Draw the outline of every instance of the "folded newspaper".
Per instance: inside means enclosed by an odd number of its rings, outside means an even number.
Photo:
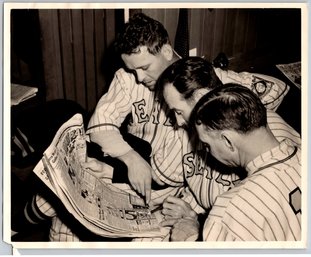
[[[15,84],[11,83],[11,106],[13,105],[17,105],[22,102],[35,96],[38,90],[38,88],[34,87],[26,86],[18,84]]]
[[[57,132],[51,144],[44,153],[43,157],[39,162],[34,169],[35,174],[54,192],[72,215],[82,224],[91,231],[99,235],[107,237],[158,237],[164,235],[164,231],[158,226],[160,218],[146,206],[144,200],[132,190],[123,190],[111,183],[107,183],[93,174],[91,171],[82,167],[81,163],[85,161],[87,157],[86,144],[86,136],[84,128],[82,116],[76,113],[70,120],[63,124]]]

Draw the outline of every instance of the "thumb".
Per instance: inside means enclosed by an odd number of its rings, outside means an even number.
[[[151,199],[151,180],[149,184],[148,182],[145,186],[145,192],[146,202],[148,205]]]

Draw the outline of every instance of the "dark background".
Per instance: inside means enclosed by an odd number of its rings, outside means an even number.
[[[39,97],[41,101],[48,101],[56,99],[67,99],[75,101],[88,111],[92,111],[102,94],[107,90],[113,74],[120,64],[119,57],[115,56],[112,48],[112,44],[124,21],[124,9],[119,9],[16,9],[11,11],[11,76],[12,82],[35,86],[39,87]],[[187,18],[188,40],[189,49],[196,48],[197,56],[203,56],[211,61],[221,52],[225,53],[230,61],[228,68],[237,71],[260,72],[275,75],[283,79],[275,70],[275,64],[295,62],[301,60],[301,8],[281,9],[261,8],[263,9],[188,9],[181,26],[185,26],[185,17]],[[136,12],[143,12],[163,23],[169,33],[173,46],[177,43],[175,39],[178,25],[178,20],[181,9],[131,9],[130,15]],[[300,101],[295,97],[294,101]]]

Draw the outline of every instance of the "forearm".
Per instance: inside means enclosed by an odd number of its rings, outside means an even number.
[[[99,101],[92,116],[89,121],[88,128],[85,134],[89,134],[91,140],[101,146],[103,152],[113,157],[117,157],[124,154],[129,151],[129,145],[124,141],[119,129],[128,115],[131,113],[132,107],[131,98],[129,94],[131,91],[130,87],[133,83],[134,77],[128,74],[121,69],[116,73],[107,93],[102,96]]]
[[[119,131],[112,130],[110,131],[105,131],[95,132],[90,134],[90,140],[100,146],[102,150],[102,152],[112,157],[115,157],[121,160],[122,160],[122,157],[132,150],[133,150],[129,144],[125,141]]]

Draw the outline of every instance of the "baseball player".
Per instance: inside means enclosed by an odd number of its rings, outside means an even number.
[[[169,110],[162,98],[157,98],[154,89],[155,83],[162,71],[179,58],[171,48],[166,32],[162,25],[140,13],[131,19],[119,41],[118,47],[127,69],[121,69],[117,71],[107,93],[101,98],[90,121],[88,130],[91,140],[100,145],[104,154],[124,161],[127,165],[129,180],[134,189],[145,197],[150,206],[161,204],[168,195],[178,196],[184,184],[184,176],[182,160],[186,158],[188,162],[194,161],[191,156],[187,158],[189,142],[187,138],[183,142],[183,135],[187,137],[187,133],[182,129],[175,130],[168,115]],[[224,80],[234,79],[250,85],[258,85],[258,92],[262,94],[262,100],[272,104],[270,108],[275,108],[283,98],[288,90],[285,84],[270,77],[264,87],[259,83],[263,81],[248,73],[237,73],[215,69],[218,75]],[[120,131],[120,125],[130,116],[128,131],[151,145],[150,164],[139,155],[124,138]],[[79,241],[79,235],[75,235],[61,220],[53,223],[52,228],[51,241]],[[218,189],[219,181],[215,180],[209,182],[212,200],[221,192],[226,191],[238,177],[234,178],[228,176],[228,180]],[[211,202],[205,205],[193,197],[192,191],[187,188],[183,191],[184,197],[198,213],[205,211],[205,207],[211,206]],[[57,219],[57,213],[50,211],[54,208],[43,198],[36,196],[34,204],[40,204],[39,209],[48,216]],[[140,29],[139,33],[152,34],[157,36],[149,37],[157,42],[139,42],[133,36],[133,28]],[[160,185],[161,190],[151,190],[151,176]],[[140,26],[131,26],[137,22]],[[148,47],[150,43],[154,47]],[[268,88],[262,92],[262,88]],[[120,176],[126,176],[121,172]],[[138,52],[132,53],[133,49]]]
[[[154,207],[163,202],[168,195],[177,195],[184,182],[181,162],[183,158],[179,142],[175,147],[174,141],[179,141],[178,135],[171,122],[167,112],[169,111],[164,101],[155,97],[154,88],[156,81],[163,70],[179,58],[173,50],[170,44],[167,32],[162,24],[141,13],[132,17],[125,27],[124,33],[118,38],[116,46],[120,53],[128,69],[121,68],[115,74],[108,91],[100,100],[90,120],[87,133],[90,135],[90,139],[101,147],[103,155],[113,157],[122,161],[127,165],[129,180],[134,189],[144,197],[149,205]],[[37,224],[49,218],[53,219],[49,236],[50,241],[88,241],[94,239],[98,241],[97,236],[76,229],[70,220],[64,219],[63,214],[54,202],[44,195],[36,194],[25,209],[25,223]],[[146,160],[137,152],[142,149],[133,149],[130,143],[123,139],[127,136],[120,133],[121,124],[130,117],[129,124],[127,128],[129,133],[143,140],[151,146],[150,160]],[[151,176],[159,185],[160,190],[151,190]],[[139,34],[147,41],[140,41],[140,36],[133,37]],[[172,158],[166,158],[169,151]],[[100,241],[110,241],[106,237]],[[167,141],[173,142],[167,147]],[[127,174],[116,174],[121,177]],[[112,174],[115,176],[115,166]]]
[[[217,196],[233,187],[240,179],[240,175],[229,171],[225,172],[228,168],[217,166],[211,166],[213,162],[200,143],[189,141],[189,144],[184,144],[184,153],[183,166],[188,187],[184,190],[182,198],[168,197],[164,203],[163,213],[168,216],[177,218],[190,216],[191,217],[196,216],[193,210],[197,213],[203,213],[209,210],[214,203]],[[168,104],[175,112],[177,122],[180,127],[187,124],[190,114],[197,101],[212,88],[221,85],[215,82],[215,75],[211,66],[207,61],[197,57],[190,57],[176,62],[164,72],[160,79],[161,90]],[[300,147],[301,142],[299,134],[292,128],[278,115],[273,111],[267,109],[268,123],[271,128],[272,132],[279,141],[285,139],[289,140]],[[180,135],[186,139],[182,141],[187,142],[187,132]],[[247,85],[244,82],[244,87],[255,88],[252,84]],[[270,78],[271,83],[275,83],[275,78]],[[180,72],[176,73],[177,69]],[[197,146],[194,149],[193,145]]]
[[[87,131],[91,140],[100,146],[104,154],[118,159],[125,163],[127,167],[129,181],[133,188],[145,198],[147,203],[154,206],[163,202],[167,195],[175,195],[183,184],[183,175],[181,163],[182,153],[179,144],[173,142],[170,147],[166,147],[168,139],[179,140],[177,133],[170,121],[167,107],[164,100],[156,98],[154,90],[157,79],[163,70],[178,59],[169,42],[168,35],[162,24],[141,13],[132,17],[125,27],[125,31],[116,39],[116,46],[128,70],[122,68],[117,71],[107,93],[100,99],[90,120]],[[126,132],[149,143],[151,147],[150,164],[139,155],[125,140],[120,131],[120,127],[128,117],[130,117]],[[159,190],[151,190],[151,177],[163,188]],[[167,159],[167,151],[172,152]],[[114,174],[118,176],[126,176],[126,174]],[[133,38],[133,34],[140,35]]]
[[[219,161],[229,166],[240,166],[246,169],[247,177],[229,191],[217,197],[203,228],[203,240],[208,241],[296,241],[301,239],[301,157],[300,149],[290,141],[285,139],[280,143],[273,135],[267,123],[266,110],[258,97],[246,88],[235,84],[229,84],[217,88],[201,98],[195,108],[190,122],[195,126],[199,138],[205,145],[207,150]],[[185,226],[191,228],[193,233],[199,226],[192,220],[188,218],[180,221],[175,232],[173,226],[171,240],[179,240],[182,236],[180,227]]]

